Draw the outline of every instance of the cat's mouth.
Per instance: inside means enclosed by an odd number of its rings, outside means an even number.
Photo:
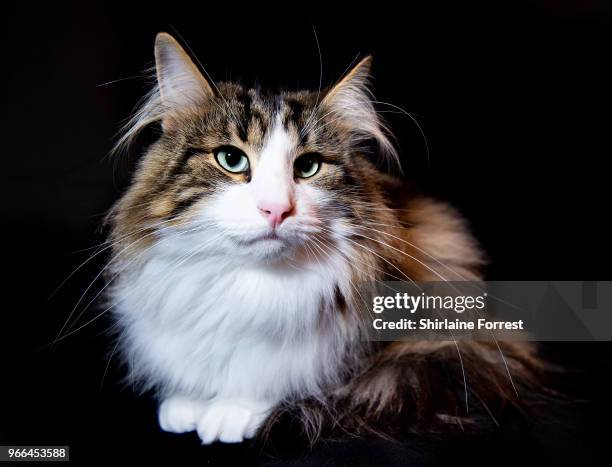
[[[274,231],[245,238],[234,238],[235,242],[242,252],[253,259],[260,260],[269,260],[280,257],[286,252],[290,245],[289,239],[285,238]]]
[[[248,246],[265,243],[274,242],[286,242],[276,231],[272,231],[247,239],[234,239],[239,243],[244,246]]]
[[[261,242],[274,241],[281,241],[282,243],[283,239],[274,231],[261,235],[256,237],[255,238],[248,241],[248,244],[253,244]]]

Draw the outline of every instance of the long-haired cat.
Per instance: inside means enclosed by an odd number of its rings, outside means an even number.
[[[504,406],[518,406],[518,392],[535,384],[539,363],[531,348],[525,344],[464,342],[368,342],[364,337],[362,292],[383,280],[478,280],[483,256],[461,217],[447,205],[413,193],[371,156],[393,164],[399,159],[367,88],[371,58],[364,58],[335,85],[327,90],[271,93],[230,83],[212,83],[171,36],[161,33],[155,43],[157,85],[129,124],[120,143],[130,142],[149,123],[161,122],[162,134],[141,159],[128,191],[109,213],[114,254],[110,266],[110,301],[120,328],[119,343],[132,381],[158,395],[160,427],[171,432],[197,431],[203,443],[241,441],[267,431],[283,413],[298,421],[311,440],[322,434],[373,434],[396,437],[413,430],[439,431],[447,427],[468,426],[485,410],[495,421]],[[467,398],[474,408],[466,412]]]

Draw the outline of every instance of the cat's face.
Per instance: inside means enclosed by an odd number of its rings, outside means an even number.
[[[286,253],[292,253],[315,234],[327,239],[329,232],[340,228],[339,220],[347,216],[350,204],[339,187],[347,187],[347,181],[357,189],[360,180],[352,180],[351,158],[349,141],[335,129],[316,121],[319,117],[313,110],[317,94],[262,95],[254,90],[244,90],[236,86],[219,85],[224,98],[213,98],[205,108],[199,109],[197,123],[193,125],[193,115],[173,123],[176,130],[168,129],[164,137],[167,172],[160,177],[160,192],[154,196],[166,207],[173,206],[171,216],[189,218],[193,224],[207,225],[205,235],[217,237],[216,249],[223,249],[223,253],[261,259],[273,258]],[[301,133],[310,119],[312,128]]]
[[[364,60],[331,90],[320,92],[297,92],[270,94],[228,83],[210,84],[200,73],[177,43],[167,35],[159,35],[156,46],[158,89],[137,117],[130,131],[138,131],[140,125],[156,119],[162,120],[163,136],[150,149],[141,163],[132,187],[119,207],[119,221],[143,228],[148,223],[157,225],[161,237],[178,229],[182,239],[176,243],[193,252],[193,244],[199,237],[202,250],[255,261],[313,256],[337,246],[338,240],[349,235],[356,218],[371,209],[371,189],[363,189],[373,168],[358,155],[360,142],[371,139],[377,140],[382,151],[393,151],[375,112],[365,86],[370,60]]]

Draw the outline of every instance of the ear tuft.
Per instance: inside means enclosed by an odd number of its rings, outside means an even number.
[[[321,105],[329,115],[351,132],[355,143],[365,140],[376,139],[380,154],[384,159],[399,164],[399,156],[390,138],[391,134],[376,110],[374,104],[374,97],[369,87],[371,65],[373,60],[372,56],[368,55],[356,65],[335,85],[329,90],[322,101]]]

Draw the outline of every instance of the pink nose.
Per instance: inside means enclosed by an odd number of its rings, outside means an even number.
[[[258,208],[261,213],[268,221],[271,227],[275,228],[279,225],[288,217],[294,214],[294,206],[290,202],[282,203],[265,202],[259,204]]]

